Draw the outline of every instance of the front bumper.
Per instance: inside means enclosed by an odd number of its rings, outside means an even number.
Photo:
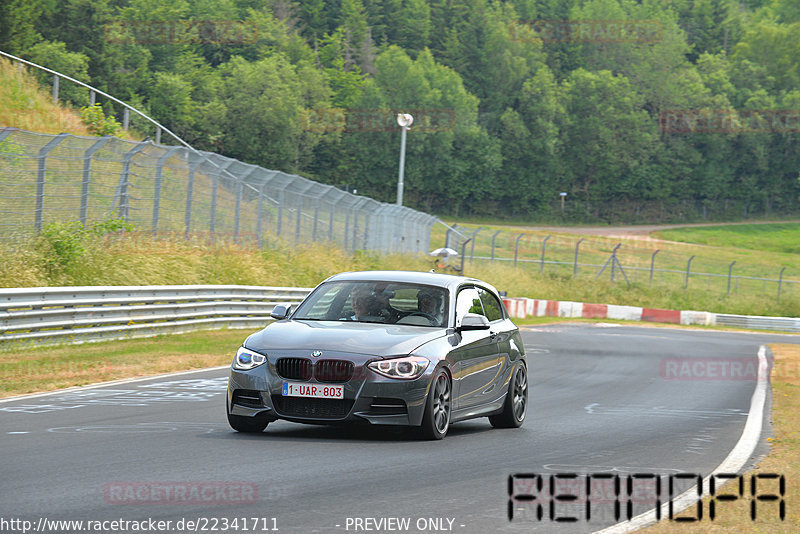
[[[432,362],[421,376],[414,380],[400,380],[383,377],[367,368],[367,364],[377,358],[343,353],[326,352],[325,358],[315,359],[314,363],[325,360],[346,360],[354,363],[353,376],[345,382],[339,382],[344,388],[344,400],[295,398],[281,395],[283,383],[288,381],[312,384],[323,384],[313,378],[306,380],[288,379],[280,376],[276,367],[277,360],[284,358],[308,357],[308,351],[284,351],[278,355],[269,355],[266,363],[254,369],[243,371],[231,369],[228,387],[228,407],[230,414],[244,417],[266,416],[271,421],[282,419],[297,422],[323,424],[365,423],[379,425],[421,426],[428,391],[436,365]]]

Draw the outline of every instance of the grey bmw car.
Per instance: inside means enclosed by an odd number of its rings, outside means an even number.
[[[376,425],[403,425],[418,428],[427,439],[442,439],[453,422],[486,416],[493,427],[518,428],[525,419],[528,396],[527,362],[520,334],[508,315],[494,287],[474,278],[433,273],[396,271],[343,272],[324,281],[311,292],[295,310],[281,304],[271,312],[275,321],[246,339],[232,361],[226,403],[228,420],[232,428],[241,432],[262,432],[270,422],[280,419],[315,424],[362,423]]]

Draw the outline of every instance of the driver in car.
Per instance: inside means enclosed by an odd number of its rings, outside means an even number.
[[[429,291],[421,290],[417,296],[418,308],[419,312],[427,315],[434,319],[438,323],[440,323],[439,309],[439,305],[437,297]]]

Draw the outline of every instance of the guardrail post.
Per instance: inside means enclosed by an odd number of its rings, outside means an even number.
[[[544,263],[545,259],[546,245],[547,240],[552,236],[550,234],[543,239],[542,250],[540,265],[540,272],[543,272]]]
[[[579,248],[580,244],[584,241],[584,238],[582,238],[577,241],[575,248],[574,258],[573,277],[573,278],[577,276],[578,268],[578,262]]]
[[[125,107],[123,113],[123,130],[127,131],[129,129],[130,115],[130,111],[128,107]]]
[[[784,273],[786,269],[786,267],[782,267],[781,272],[780,270],[778,285],[777,298],[777,302],[780,302],[780,298],[782,285],[782,281]]]
[[[654,264],[656,255],[660,252],[660,249],[656,249],[653,253],[651,257],[650,278],[649,283],[650,281],[650,286],[652,286],[654,270]]]
[[[728,280],[727,283],[727,295],[730,295],[731,289],[732,270],[734,265],[738,262],[737,261],[733,261],[729,266]]]
[[[470,261],[470,265],[472,265],[474,256],[474,250],[476,239],[477,234],[483,229],[479,228],[475,230],[471,239],[472,242],[471,246]]]
[[[491,261],[493,262],[495,258],[495,243],[496,237],[503,231],[499,230],[493,235],[492,239],[491,250]]]
[[[54,138],[39,150],[38,159],[37,184],[35,215],[35,226],[37,233],[41,232],[43,224],[44,192],[46,173],[46,155],[70,134],[62,133]]]
[[[92,156],[112,138],[109,136],[105,136],[93,144],[84,154],[84,160],[82,180],[80,218],[81,224],[86,228],[88,217],[88,205],[91,167]]]
[[[690,276],[690,267],[692,262],[696,255],[692,255],[688,261],[687,264],[686,276],[685,281],[685,289],[689,288],[688,287],[689,280]]]
[[[161,144],[161,140],[162,128],[160,127],[156,127],[155,138],[155,143],[157,144]]]
[[[57,105],[58,103],[59,91],[59,76],[54,74],[53,78],[53,82],[52,95],[53,104]]]
[[[514,262],[514,266],[516,269],[517,265],[518,253],[519,243],[520,239],[525,235],[521,233],[516,237],[515,242]]]
[[[96,102],[96,93],[94,90],[90,90],[89,95],[89,106],[94,106]]]

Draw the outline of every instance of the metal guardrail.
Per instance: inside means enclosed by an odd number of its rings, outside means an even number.
[[[763,330],[771,330],[785,332],[800,333],[800,318],[781,317],[751,316],[723,314],[715,314],[715,324],[718,325]]]
[[[0,289],[0,346],[14,342],[39,346],[60,343],[77,343],[179,333],[210,328],[259,328],[271,319],[269,313],[276,304],[298,304],[312,289],[230,285],[186,285],[182,286],[125,286],[49,287],[10,289]]]

